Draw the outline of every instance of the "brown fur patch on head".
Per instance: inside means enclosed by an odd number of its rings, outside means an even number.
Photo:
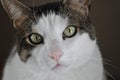
[[[30,53],[25,49],[24,49],[22,50],[21,51],[19,54],[20,58],[23,62],[26,62],[29,57],[30,57]]]
[[[22,35],[26,36],[28,33],[32,32],[32,25],[34,22],[34,18],[31,16],[26,15],[22,15],[22,16],[15,20],[14,21],[14,26],[18,32],[19,33]]]
[[[32,27],[32,26],[35,22],[33,21],[35,20],[33,16],[29,15],[22,15],[22,16],[15,20],[14,21],[14,27],[16,28],[17,32],[17,40],[16,47],[17,45],[17,50],[19,54],[20,59],[24,62],[28,61],[27,60],[30,56],[30,51],[32,46],[29,45],[25,40],[26,37],[33,32]]]
[[[27,37],[20,36],[22,35],[20,34],[19,33],[17,40],[16,47],[17,45],[17,51],[21,60],[24,62],[28,61],[26,60],[31,56],[31,52],[30,54],[31,50],[35,47],[33,46],[26,41]],[[31,31],[31,33],[32,33],[32,32]]]

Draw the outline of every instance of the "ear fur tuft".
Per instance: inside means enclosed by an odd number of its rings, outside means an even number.
[[[23,4],[17,0],[1,0],[1,3],[3,7],[8,14],[12,20],[14,20],[22,16],[22,15],[26,15],[26,13],[29,13],[30,9]]]
[[[63,0],[63,4],[64,4],[69,7],[77,11],[78,11],[83,15],[88,15],[89,13],[90,0]]]
[[[22,26],[20,26],[22,23],[23,22],[27,19],[32,17],[31,11],[32,10],[17,0],[1,0],[1,3],[3,7],[13,21],[15,29],[16,27],[18,29]]]

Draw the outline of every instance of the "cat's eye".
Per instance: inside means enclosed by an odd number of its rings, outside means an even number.
[[[35,46],[42,43],[43,42],[43,38],[40,34],[36,33],[33,33],[29,35],[26,39],[27,42],[33,46]]]
[[[73,26],[74,25],[70,25],[64,30],[63,35],[65,37],[70,38],[74,36],[77,32],[77,27]]]

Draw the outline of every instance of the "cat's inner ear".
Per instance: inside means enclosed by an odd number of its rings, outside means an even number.
[[[88,15],[89,12],[90,0],[63,0],[63,4],[64,4],[69,7],[77,11],[78,11],[83,15]]]
[[[17,23],[19,23],[18,26],[21,23],[21,20],[25,20],[25,18],[27,18],[29,15],[32,15],[30,14],[30,9],[20,2],[18,0],[1,0],[1,2],[6,12],[7,12],[11,19],[16,22],[16,21],[20,21],[20,23],[18,22]],[[15,25],[14,27],[16,27]],[[16,24],[15,24],[16,25]]]

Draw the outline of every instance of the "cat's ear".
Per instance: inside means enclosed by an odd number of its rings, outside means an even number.
[[[17,20],[18,23],[22,21],[27,17],[28,17],[29,13],[30,13],[30,9],[23,4],[17,0],[1,0],[2,5],[5,10],[13,21],[16,22]],[[15,27],[15,26],[14,25],[14,27]]]
[[[90,0],[63,0],[63,4],[64,4],[73,9],[80,12],[82,15],[88,15],[89,13]]]

